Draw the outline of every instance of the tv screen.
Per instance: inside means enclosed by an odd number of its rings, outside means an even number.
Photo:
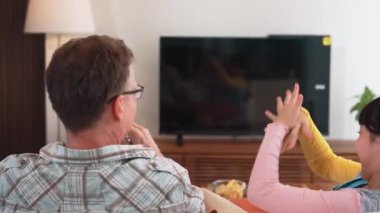
[[[285,89],[291,89],[296,81],[300,83],[301,91],[305,96],[304,105],[310,112],[317,125],[324,134],[328,134],[329,79],[330,61],[330,36],[271,36],[260,38],[177,37],[160,37],[160,134],[231,135],[235,136],[246,135],[262,135],[268,120],[263,113],[267,108],[275,113],[277,96],[284,96]]]

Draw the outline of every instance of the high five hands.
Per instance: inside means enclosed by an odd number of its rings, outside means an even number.
[[[303,102],[303,98],[302,94],[299,94],[299,85],[297,82],[294,87],[292,92],[287,89],[285,98],[284,102],[281,97],[277,97],[277,116],[268,110],[265,111],[265,114],[271,121],[281,123],[287,126],[291,130],[285,137],[282,145],[281,152],[291,149],[295,146],[297,141],[300,128],[302,128],[304,133],[308,136],[310,135],[310,131],[308,129],[307,121],[305,115],[301,111],[302,104]]]

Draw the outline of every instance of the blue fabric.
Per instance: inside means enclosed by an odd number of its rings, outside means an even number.
[[[360,173],[357,177],[352,180],[349,181],[342,184],[338,185],[333,188],[333,190],[340,190],[346,188],[361,188],[367,185],[368,185],[368,181],[362,178],[361,174]]]

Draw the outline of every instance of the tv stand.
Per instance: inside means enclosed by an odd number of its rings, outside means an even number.
[[[176,142],[178,146],[182,146],[183,144],[183,134],[181,133],[177,133]]]
[[[177,145],[176,138],[156,138],[155,140],[164,156],[174,160],[183,166],[188,170],[192,184],[203,187],[207,187],[212,181],[220,179],[238,179],[248,183],[251,171],[258,151],[261,144],[261,139],[247,138],[239,138],[235,139],[223,138],[197,138],[187,137],[182,139],[182,146],[179,146],[177,137]],[[335,184],[319,177],[310,170],[301,148],[298,144],[295,148],[280,155],[279,173],[281,182],[287,184],[299,186],[305,185],[317,189],[328,189]],[[354,160],[358,160],[353,147],[353,141],[335,140],[329,140],[329,144],[337,155]]]

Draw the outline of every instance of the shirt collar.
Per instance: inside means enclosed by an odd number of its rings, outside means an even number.
[[[40,150],[40,156],[48,161],[56,163],[81,164],[94,164],[115,161],[123,160],[133,158],[150,158],[154,157],[155,153],[151,148],[144,147],[141,145],[110,145],[96,149],[82,150],[72,149],[65,147],[62,142],[55,142],[47,145]]]

